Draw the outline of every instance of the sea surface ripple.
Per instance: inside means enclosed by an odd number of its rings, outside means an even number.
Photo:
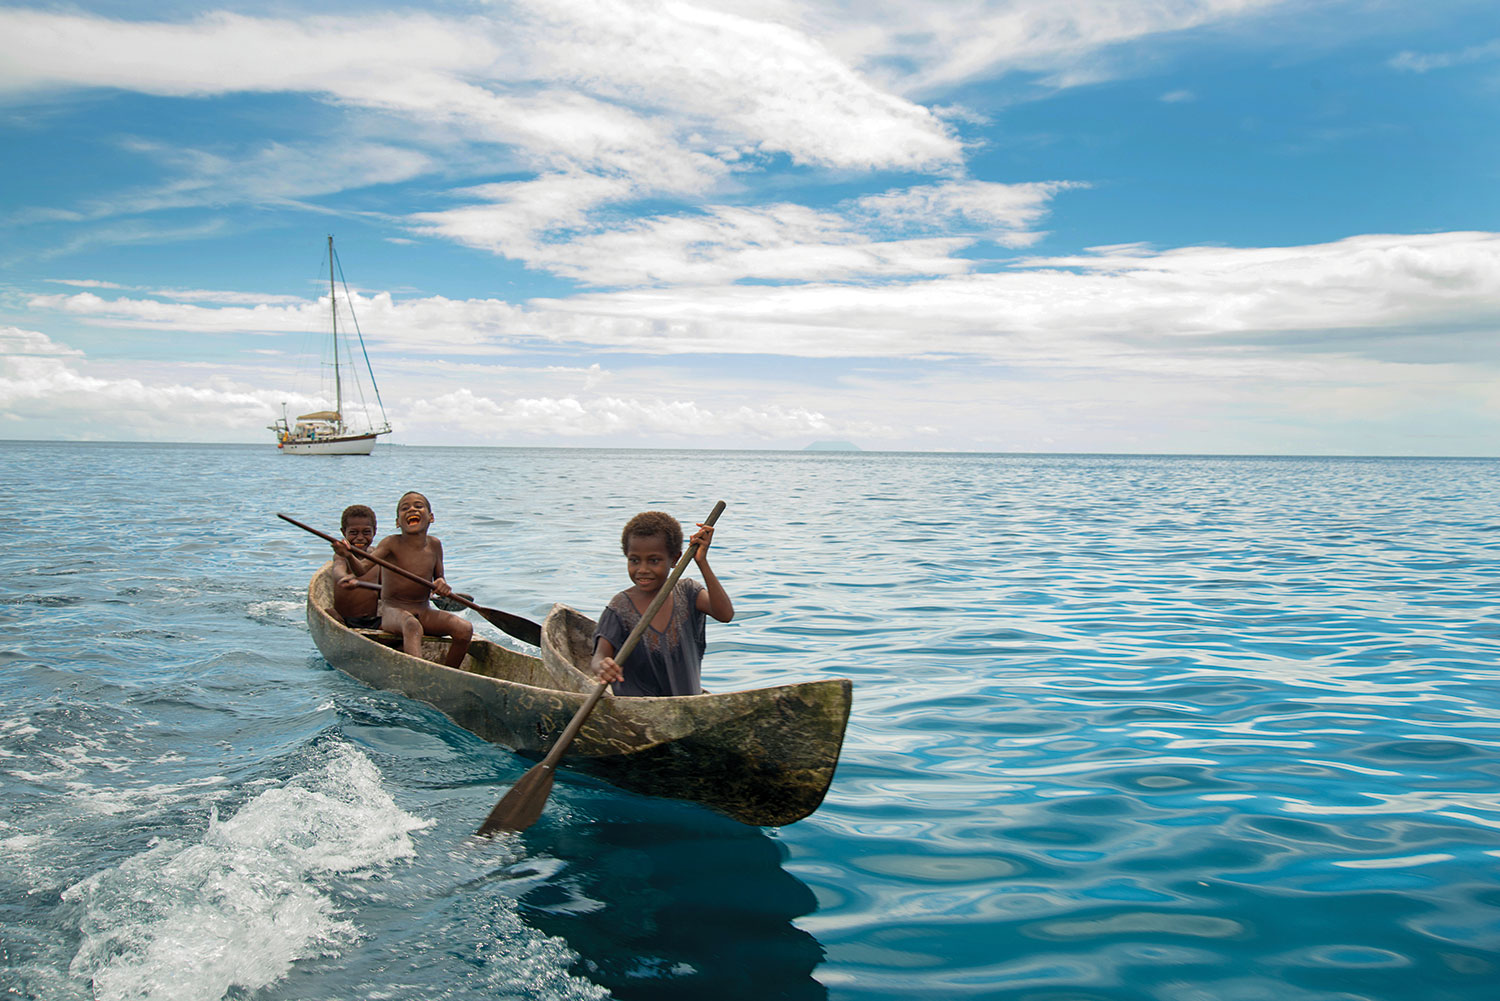
[[[1491,1001],[1500,973],[1500,461],[1482,460],[381,448],[370,458],[287,457],[271,448],[0,442],[0,503],[12,514],[0,571],[0,997],[52,999],[826,999],[968,998],[1019,1001]],[[636,510],[664,508],[689,524],[726,499],[712,558],[739,611],[731,625],[710,624],[704,683],[717,690],[840,676],[854,680],[855,700],[841,764],[825,804],[811,818],[778,830],[747,828],[692,805],[640,797],[564,771],[543,819],[524,835],[477,843],[468,835],[529,762],[464,732],[429,707],[344,677],[316,654],[303,619],[304,586],[328,548],[274,518],[278,510],[334,531],[344,504],[369,502],[385,524],[407,488],[431,497],[452,583],[485,604],[540,619],[555,600],[594,614],[625,581],[617,532]]]

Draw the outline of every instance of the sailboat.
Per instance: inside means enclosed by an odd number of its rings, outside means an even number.
[[[350,455],[370,455],[378,435],[390,433],[392,429],[386,417],[364,343],[356,321],[354,327],[364,365],[381,419],[378,425],[371,419],[353,358],[348,352],[347,331],[342,338],[338,322],[338,303],[335,285],[335,258],[331,234],[328,238],[334,408],[298,415],[294,423],[288,417],[283,403],[283,415],[267,428],[275,432],[278,449],[287,454]],[[345,372],[349,375],[357,402],[346,397]],[[351,420],[351,411],[358,408],[363,422]],[[345,290],[352,318],[352,299],[345,284]]]

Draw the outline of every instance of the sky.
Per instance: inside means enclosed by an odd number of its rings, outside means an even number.
[[[1491,0],[680,0],[474,0],[386,6],[350,0],[208,4],[162,0],[4,5],[0,6],[0,439],[272,442],[272,419],[328,406],[328,238],[331,234],[395,444],[785,449],[842,440],[870,450],[1500,456],[1500,7]]]

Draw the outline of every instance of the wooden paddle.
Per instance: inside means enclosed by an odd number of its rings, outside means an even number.
[[[555,767],[608,687],[608,682],[601,682],[575,714],[544,759],[525,773],[498,803],[476,833],[488,838],[498,831],[523,831],[537,820],[548,799],[555,777]],[[697,544],[689,544],[663,585],[613,659],[622,664],[635,647],[643,633],[667,599],[697,550]],[[727,505],[720,499],[703,524],[712,527]]]
[[[539,624],[514,614],[480,606],[455,592],[449,597],[460,604],[473,610],[485,619],[506,633],[529,644],[540,645],[541,629]],[[384,568],[432,589],[435,584],[395,564],[366,552],[360,552],[358,557],[371,561]],[[276,516],[331,543],[343,541],[278,512]]]

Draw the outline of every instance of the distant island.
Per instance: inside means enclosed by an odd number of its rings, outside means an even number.
[[[862,451],[859,447],[851,442],[840,440],[825,440],[814,442],[806,446],[804,450],[813,451]]]

